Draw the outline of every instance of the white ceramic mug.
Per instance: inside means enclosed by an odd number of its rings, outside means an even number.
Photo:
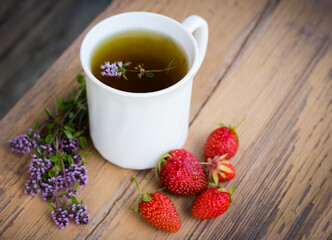
[[[161,155],[170,150],[182,147],[187,139],[189,123],[189,116],[193,77],[197,72],[204,58],[208,40],[208,26],[205,20],[198,16],[192,15],[180,23],[168,17],[158,14],[146,12],[127,12],[110,17],[95,25],[87,34],[82,43],[80,53],[81,63],[86,75],[86,79],[88,103],[90,134],[95,147],[104,158],[117,165],[125,168],[138,169],[153,168]],[[168,36],[180,45],[187,56],[189,66],[188,72],[183,79],[168,88],[153,92],[145,93],[131,93],[112,88],[104,84],[94,77],[91,71],[91,57],[96,46],[112,35],[125,31],[139,29],[153,31]]]

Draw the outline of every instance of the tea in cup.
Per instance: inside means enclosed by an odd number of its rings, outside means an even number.
[[[81,63],[86,76],[90,133],[91,138],[95,147],[105,159],[121,167],[133,169],[142,169],[153,168],[162,154],[176,148],[182,148],[188,135],[190,105],[193,77],[197,72],[205,56],[208,38],[208,27],[206,21],[197,15],[190,16],[180,23],[168,17],[158,14],[146,12],[129,12],[113,16],[102,21],[93,27],[87,34],[82,42],[80,54]]]

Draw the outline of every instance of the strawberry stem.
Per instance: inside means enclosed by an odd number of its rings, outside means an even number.
[[[235,130],[247,119],[245,117],[234,127],[232,128]]]
[[[162,155],[157,163],[156,167],[154,169],[155,173],[157,178],[159,178],[159,173],[161,169],[163,163],[164,163],[168,160],[165,160],[169,157],[171,157],[170,154],[170,152],[167,152]]]
[[[133,181],[137,182],[136,183],[136,185],[141,196],[142,195],[143,195],[142,191],[140,187],[136,177],[131,177],[133,178],[130,178],[131,183]]]

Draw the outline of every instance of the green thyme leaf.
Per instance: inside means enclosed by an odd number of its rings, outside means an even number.
[[[84,82],[84,78],[80,73],[77,77],[77,81],[79,84],[83,84]]]
[[[80,96],[83,98],[86,98],[86,91],[85,87],[82,91]]]
[[[75,137],[73,138],[76,138],[83,134],[84,132],[84,130],[79,131],[75,132],[73,136]]]
[[[150,72],[145,72],[145,76],[149,78],[153,78],[154,76],[154,74]]]
[[[80,181],[79,181],[71,188],[75,189],[80,185]]]
[[[61,113],[63,110],[63,106],[64,98],[62,97],[58,99],[57,102],[57,107]]]
[[[61,171],[61,167],[58,165],[56,165],[51,168],[51,170],[52,168],[54,172],[58,172]]]
[[[126,77],[125,73],[122,74],[124,79],[127,80],[128,80],[127,75]]]
[[[40,150],[39,145],[36,149],[37,152],[40,156],[42,154]]]
[[[51,168],[48,172],[48,176],[51,177],[55,176],[55,173],[53,169]]]
[[[56,125],[55,123],[49,123],[45,126],[49,129],[54,129]]]
[[[38,131],[39,127],[39,123],[37,121],[34,126],[34,130]]]
[[[127,62],[123,64],[123,67],[126,67],[131,64],[131,62]]]
[[[90,152],[84,152],[86,153],[82,153],[79,155],[83,158],[90,156],[92,153]]]
[[[74,161],[73,161],[71,156],[67,155],[67,161],[70,165],[74,163]]]
[[[65,101],[62,103],[63,109],[62,107],[62,112],[65,112],[66,111],[73,106],[73,101],[71,100],[69,101]]]
[[[63,128],[67,131],[71,133],[74,133],[75,131],[75,129],[74,128],[69,126],[70,125],[63,125]]]
[[[72,134],[71,132],[65,130],[62,132],[64,132],[67,138],[71,139],[75,139]]]
[[[86,106],[79,102],[77,102],[77,105],[78,109],[85,110],[86,108]]]
[[[58,156],[51,155],[47,157],[51,162],[57,162],[59,158]]]
[[[56,168],[60,170],[58,171],[62,170],[63,165],[62,164],[62,160],[59,156],[58,160],[57,165],[59,168]]]
[[[46,114],[50,117],[52,117],[52,115],[48,109],[46,107],[44,110]]]
[[[77,89],[74,89],[72,94],[74,99],[76,99],[77,93]]]
[[[49,204],[49,208],[53,211],[55,210],[55,207],[51,204]]]
[[[86,137],[82,136],[80,136],[79,139],[79,144],[81,148],[82,150],[83,148],[83,150],[87,148],[87,141]]]
[[[74,204],[78,202],[76,198],[74,197],[76,196],[71,196],[71,200],[72,204]]]
[[[74,113],[72,112],[70,112],[69,115],[69,119],[72,119],[74,117]]]

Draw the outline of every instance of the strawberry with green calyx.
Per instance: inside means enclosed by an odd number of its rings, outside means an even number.
[[[167,196],[163,194],[158,192],[150,193],[142,193],[141,189],[136,178],[131,178],[130,181],[135,181],[138,189],[141,196],[139,200],[139,205],[133,210],[140,212],[143,218],[149,223],[159,229],[175,233],[181,228],[181,223],[180,218],[177,212],[175,207],[172,202]]]
[[[235,186],[230,189],[229,193],[224,188],[216,187],[210,188],[206,190],[201,193],[195,198],[192,206],[191,211],[194,216],[199,219],[208,219],[217,217],[227,211],[232,201],[231,195],[235,192]]]
[[[160,181],[163,186],[170,192],[174,194],[181,195],[194,195],[199,193],[206,189],[208,183],[206,175],[203,168],[197,158],[191,153],[183,149],[175,149],[162,155],[155,169],[157,177]]]
[[[216,156],[212,159],[208,158],[206,163],[200,163],[207,166],[206,169],[209,177],[216,185],[217,183],[218,185],[219,181],[225,182],[223,181],[229,181],[234,178],[236,174],[235,170],[233,166],[229,161],[225,160],[226,154],[222,156]]]
[[[205,144],[204,152],[205,154],[205,160],[212,159],[217,156],[222,156],[226,154],[225,160],[229,160],[230,159],[236,154],[239,143],[238,135],[237,134],[236,129],[242,124],[245,119],[243,119],[238,125],[234,127],[230,126],[226,126],[223,124],[218,128],[211,132]]]

